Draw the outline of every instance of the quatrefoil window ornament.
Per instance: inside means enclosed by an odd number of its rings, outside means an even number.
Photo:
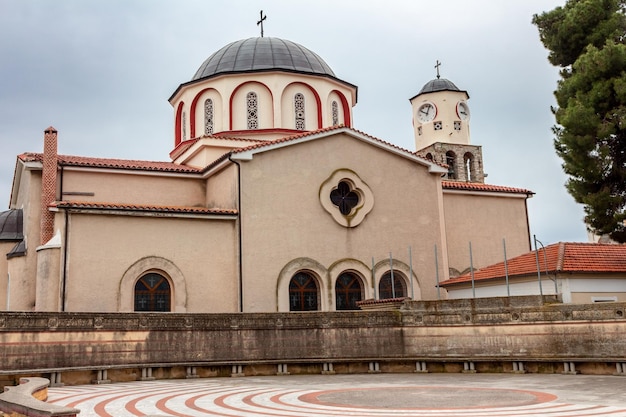
[[[340,211],[344,216],[350,214],[354,207],[358,206],[359,200],[359,196],[356,192],[352,191],[349,184],[344,181],[340,181],[336,189],[333,189],[330,194],[330,198],[333,204],[338,207]]]
[[[321,205],[331,216],[336,222],[345,227],[351,228],[359,225],[373,208],[374,202],[374,198],[371,190],[367,184],[353,171],[348,169],[338,169],[331,174],[321,185],[319,191],[319,197]]]

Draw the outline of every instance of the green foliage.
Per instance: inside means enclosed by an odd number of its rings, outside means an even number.
[[[553,109],[557,124],[553,130],[556,136],[554,144],[558,155],[562,158],[564,171],[569,175],[567,189],[577,202],[585,205],[586,221],[589,227],[598,234],[609,234],[615,241],[626,242],[626,142],[626,19],[625,10],[626,0],[569,0],[565,6],[534,16],[533,23],[538,26],[541,42],[550,50],[549,61],[562,68],[561,77],[555,92],[558,107]]]

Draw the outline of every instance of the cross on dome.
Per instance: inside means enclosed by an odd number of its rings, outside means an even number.
[[[267,16],[265,15],[264,17],[263,12],[261,9],[260,14],[260,20],[256,22],[258,27],[260,24],[261,30],[261,37],[263,37],[264,36],[263,23],[266,20]]]

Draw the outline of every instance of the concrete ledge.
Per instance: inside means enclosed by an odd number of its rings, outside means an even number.
[[[5,392],[0,395],[0,411],[14,417],[22,416],[35,417],[61,416],[74,417],[81,411],[79,409],[64,407],[46,403],[47,397],[47,389],[49,385],[49,380],[42,378],[32,377],[34,378],[20,378],[20,385],[13,387],[5,387]]]

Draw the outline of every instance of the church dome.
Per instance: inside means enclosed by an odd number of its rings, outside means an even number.
[[[206,59],[192,78],[193,81],[220,74],[275,70],[283,70],[309,74],[323,75],[335,77],[334,72],[320,56],[303,46],[288,40],[270,37],[257,37],[236,41],[225,46]]]
[[[428,93],[442,91],[461,91],[454,83],[447,79],[443,78],[437,78],[428,82],[423,86],[418,95]]]

